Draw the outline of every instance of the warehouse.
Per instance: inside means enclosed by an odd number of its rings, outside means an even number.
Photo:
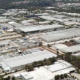
[[[75,71],[75,69],[71,64],[67,62],[62,60],[58,60],[58,61],[51,65],[46,67],[51,73],[52,71],[52,73],[57,75],[58,73],[59,75],[62,74],[69,73],[73,71]]]
[[[76,57],[80,57],[80,51],[79,53],[73,54],[72,55]]]
[[[10,42],[10,40],[2,40],[4,41],[0,41],[0,47],[2,47],[9,46]]]
[[[24,49],[28,48],[35,47],[38,45],[39,45],[39,41],[33,40],[28,40],[22,39],[18,39],[16,40],[12,40],[12,43],[17,45],[19,49]]]
[[[13,29],[13,26],[10,25],[6,23],[2,24],[0,24],[0,29],[6,30],[9,29]]]
[[[42,50],[44,51],[38,51],[34,52],[31,54],[29,54],[21,56],[14,57],[6,59],[3,59],[3,62],[1,62],[2,67],[5,72],[8,71],[10,71],[23,68],[26,64],[29,64],[35,61],[45,60],[43,59],[47,58],[46,59],[53,57],[57,57],[58,56],[46,50]],[[16,62],[15,63],[15,61],[16,61]]]
[[[20,74],[20,75],[22,79],[23,80],[33,80],[34,77],[27,72],[24,72]]]
[[[72,72],[73,71],[75,71],[75,69],[72,65],[67,62],[62,60],[59,60],[53,64],[49,66],[45,66],[37,68],[34,69],[34,71],[28,72],[22,72],[14,75],[15,78],[21,77],[23,80],[29,80],[27,79],[34,80],[56,80],[53,78],[57,75],[59,75]],[[60,66],[60,67],[59,68],[59,66]],[[44,74],[45,74],[45,75],[44,76]]]
[[[64,26],[62,25],[57,24],[47,25],[37,25],[27,26],[17,23],[16,24],[15,22],[10,25],[14,26],[14,28],[18,31],[20,31],[26,33],[31,33],[32,32],[33,33],[43,31],[48,31],[53,30],[51,31],[59,29],[64,29]]]
[[[51,46],[53,47],[52,48],[58,49],[62,49],[68,47],[67,45],[63,44],[56,44]]]
[[[62,25],[55,24],[51,25],[39,25],[41,26],[37,25],[39,26],[34,26],[22,27],[16,30],[20,30],[22,32],[27,33],[25,34],[29,33],[27,34],[32,33],[47,32],[57,30],[64,29],[64,26]]]
[[[80,52],[80,44],[78,45],[76,45],[68,47],[61,49],[61,51],[66,53],[67,52],[75,53]]]
[[[80,35],[80,29],[76,28],[72,28],[70,29],[61,30],[59,31],[49,32],[44,35],[41,35],[40,38],[41,39],[47,42],[53,42],[67,39],[79,37]]]
[[[4,33],[0,35],[0,41],[3,40],[13,39],[22,37],[22,36],[14,32],[12,33]]]

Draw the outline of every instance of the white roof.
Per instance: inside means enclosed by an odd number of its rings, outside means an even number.
[[[11,32],[13,31],[13,29],[9,29],[6,31]]]
[[[61,49],[61,51],[66,52],[76,52],[80,51],[80,44],[78,45],[76,45],[68,47]]]
[[[30,75],[34,78],[32,79],[29,80],[54,80],[55,75],[59,75],[57,74],[61,75],[62,74],[69,73],[71,71],[75,70],[74,66],[73,68],[72,65],[67,62],[66,62],[62,60],[58,60],[56,63],[49,66],[45,66],[37,68],[37,67],[33,70],[35,71],[26,72],[22,73],[24,77],[25,73],[26,75]],[[54,72],[51,71],[50,70],[51,67],[53,71],[56,69],[56,71]],[[60,65],[60,69],[59,67]],[[20,72],[20,74],[21,74],[21,73]],[[27,80],[27,77],[26,78]]]
[[[63,44],[58,44],[51,46],[54,47],[57,49],[62,49],[68,47],[67,45]]]
[[[41,22],[37,22],[40,24],[45,24],[51,22],[49,21],[45,21]]]
[[[0,45],[5,45],[9,44],[10,40],[2,40],[4,41],[0,41]]]
[[[44,60],[46,57],[46,59],[54,56],[54,57],[58,56],[46,50],[43,51],[35,52],[33,53],[35,54],[31,53],[33,54],[29,54],[22,56],[15,57],[6,59],[4,61],[9,67],[14,68],[19,66],[24,65],[31,63],[35,61]],[[16,62],[15,63],[15,61],[16,61]]]
[[[0,62],[1,65],[4,71],[11,70],[9,66],[5,63],[4,62]]]
[[[80,57],[80,53],[75,53],[77,54],[72,54],[73,56]]]
[[[63,25],[54,24],[52,25],[47,25],[43,26],[45,25],[37,26],[24,27],[18,28],[22,31],[27,32],[34,31],[43,30],[52,29],[64,27]]]
[[[12,75],[16,78],[21,76],[20,75],[19,73],[18,73]]]
[[[64,22],[65,25],[69,25],[80,24],[80,23],[72,21],[68,22],[70,21],[66,22]]]
[[[30,80],[34,78],[30,75],[32,74],[28,74],[28,72],[24,72],[20,74],[22,78],[23,77],[25,80],[29,80],[30,78]]]
[[[69,29],[66,29],[58,31],[49,32],[44,35],[41,35],[40,38],[45,41],[47,42],[58,41],[68,39],[75,37],[79,37],[80,35],[80,29],[78,28],[73,28]]]
[[[51,16],[40,16],[40,18],[42,18],[46,20],[50,20],[51,21],[56,19]]]
[[[11,19],[0,19],[1,24],[3,22],[11,21],[9,20]]]
[[[60,71],[60,72],[64,70],[64,72],[67,70],[69,69],[67,68],[73,68],[71,64],[67,62],[62,60],[58,60],[58,61],[54,63],[54,64],[47,67],[47,69],[54,73]],[[68,72],[68,73],[69,73],[70,72]],[[59,72],[59,74],[60,74],[60,73]],[[63,73],[63,74],[64,74],[65,73]]]

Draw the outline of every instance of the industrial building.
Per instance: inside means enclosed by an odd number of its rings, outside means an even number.
[[[26,40],[25,38],[24,39],[16,39],[16,40],[13,40],[11,42],[15,47],[18,47],[19,49],[26,49],[27,48],[35,47],[39,45],[39,41],[36,41],[36,40]],[[16,44],[14,45],[14,44]],[[16,46],[15,45],[16,45]]]
[[[53,54],[53,53],[46,50],[41,50],[43,51],[36,50],[36,51],[31,53],[30,55],[30,53],[26,55],[14,57],[10,58],[4,59],[1,57],[2,62],[0,62],[0,63],[2,67],[5,72],[14,71],[12,70],[20,69],[24,67],[25,67],[25,65],[33,63],[33,62],[42,60],[47,59],[53,57],[57,57],[57,55]]]
[[[22,37],[22,36],[14,32],[10,33],[4,33],[0,35],[0,41],[5,40],[13,39]]]
[[[80,52],[80,44],[76,45],[68,47],[61,49],[62,52],[69,53],[67,52],[75,53]]]
[[[80,36],[80,29],[76,28],[72,28],[70,29],[61,30],[59,31],[49,32],[44,35],[42,35],[41,34],[40,39],[46,42],[53,42],[67,39],[75,38]]]
[[[72,72],[76,70],[75,69],[71,64],[67,62],[62,60],[59,60],[57,61],[53,64],[49,66],[42,66],[44,67],[35,68],[35,70],[30,72],[24,72],[16,74],[14,74],[14,77],[17,78],[21,78],[23,80],[29,80],[27,79],[34,80],[56,80],[54,79],[55,75],[59,75]]]
[[[32,26],[24,27],[17,28],[17,31],[23,32],[27,34],[28,32],[28,34],[31,33],[36,33],[43,32],[47,32],[51,31],[64,29],[64,26],[62,25],[55,24],[51,25],[43,25],[39,26],[38,24],[38,26],[36,25]]]
[[[66,28],[62,25],[57,24],[47,25],[32,25],[26,26],[26,24],[24,25],[14,22],[12,23],[11,24],[17,32],[27,33],[25,34],[29,33],[27,34],[32,33],[46,32],[57,30],[60,30]]]
[[[75,67],[74,69],[73,66],[69,63],[63,60],[58,60],[58,61],[51,65],[47,67],[46,67],[49,71],[53,73],[58,73],[55,75],[60,74],[58,75],[68,73],[75,71]]]
[[[9,24],[5,23],[1,24],[0,25],[0,29],[5,30],[9,29],[13,29],[13,26]]]
[[[52,45],[52,48],[58,49],[58,50],[68,47],[67,45],[63,44],[54,44],[56,45]]]
[[[4,41],[0,41],[0,47],[4,47],[9,46],[10,42],[10,40],[2,40]]]

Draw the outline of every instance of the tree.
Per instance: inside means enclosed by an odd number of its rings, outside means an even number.
[[[59,75],[56,75],[55,78],[55,80],[59,80]]]
[[[7,80],[10,80],[10,76],[6,77],[9,79]]]
[[[47,60],[47,65],[51,65],[51,64],[50,60]]]
[[[60,76],[61,79],[64,79],[64,75],[62,73]]]
[[[67,78],[69,76],[66,74],[64,74],[64,77]]]
[[[57,55],[59,55],[59,51],[57,49]]]
[[[41,42],[39,42],[39,46],[42,46],[44,44]]]
[[[16,80],[14,76],[13,75],[12,80]]]
[[[28,71],[33,71],[33,66],[31,65],[28,66]]]
[[[46,66],[47,63],[47,59],[44,59],[43,62]]]
[[[48,59],[51,61],[49,62],[53,63],[57,60],[53,57]]]
[[[48,25],[51,25],[55,22],[52,21],[48,23],[50,24]]]
[[[47,44],[47,47],[51,47],[51,45],[49,44]]]
[[[44,61],[38,61],[38,66],[43,66],[44,65]]]
[[[34,61],[32,65],[35,67],[37,66],[37,62],[35,60],[35,63]]]
[[[28,70],[28,65],[26,65],[25,68],[25,70],[29,71]]]

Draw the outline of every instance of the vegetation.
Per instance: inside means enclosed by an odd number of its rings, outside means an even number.
[[[12,77],[12,78],[9,76],[5,78],[2,77],[4,76],[0,76],[0,80],[16,80],[15,77]]]
[[[59,55],[58,58],[60,58],[70,63],[74,66],[76,67],[78,73],[80,73],[80,57],[76,57],[70,54],[73,54],[71,53],[66,53],[63,55]]]
[[[39,7],[43,7],[56,5],[54,4],[59,1],[54,0],[1,0],[0,0],[0,8],[8,9],[17,8],[23,8],[36,7],[36,8]],[[76,1],[71,0],[62,0],[62,2],[68,3],[69,2],[71,3]],[[80,10],[77,10],[77,11],[72,8],[73,9],[72,12],[74,11],[79,12]],[[60,9],[59,9],[59,11],[64,11]],[[23,2],[25,1],[25,3]],[[80,3],[80,0],[79,1]],[[34,4],[35,4],[35,5],[34,6]]]
[[[52,21],[48,23],[50,24],[48,25],[51,25],[55,22]]]
[[[39,18],[35,18],[35,19],[37,22],[44,21],[45,21],[45,19]]]
[[[12,80],[16,80],[15,77],[12,77]]]
[[[62,75],[57,75],[55,76],[55,80],[63,79],[68,77],[68,75],[66,74],[60,74]]]
[[[50,2],[54,2],[56,0],[49,0],[51,1],[47,0],[3,0],[5,1],[1,0],[0,1],[0,8],[10,9],[15,8],[22,8],[35,7],[40,7],[38,6],[42,7],[47,6],[51,6],[53,4]],[[26,1],[25,3],[23,2]],[[29,1],[28,3],[26,2]],[[34,4],[35,4],[35,5],[34,6]]]
[[[44,61],[40,60],[42,61],[37,61],[36,63],[36,61],[29,65],[27,65],[25,66],[25,70],[29,71],[33,71],[35,67],[41,67],[39,66],[49,65],[53,64],[56,60],[56,58],[52,57],[52,58],[42,60]]]
[[[42,46],[44,44],[41,42],[39,42],[39,46]]]
[[[51,47],[51,45],[49,44],[47,44],[47,47]]]
[[[74,7],[67,9],[57,8],[53,9],[56,11],[63,12],[67,12],[76,13],[80,13],[80,9],[76,9]]]

